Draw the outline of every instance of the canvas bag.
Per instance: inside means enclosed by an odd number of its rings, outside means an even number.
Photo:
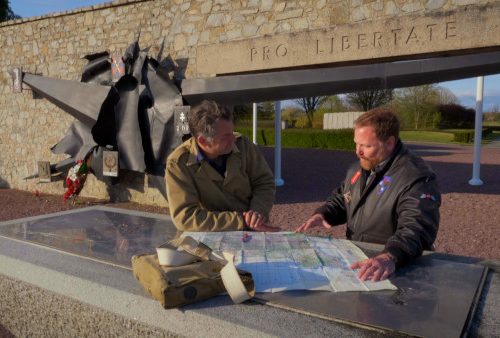
[[[193,256],[197,261],[178,266],[168,266],[160,265],[158,254],[152,254],[136,255],[132,257],[132,266],[134,276],[149,294],[155,299],[159,301],[164,308],[173,308],[197,302],[227,292],[236,304],[254,296],[255,288],[251,274],[235,268],[232,255],[225,253],[224,258],[214,253],[206,246],[189,237],[171,242],[172,254],[179,253],[174,249],[179,248]]]

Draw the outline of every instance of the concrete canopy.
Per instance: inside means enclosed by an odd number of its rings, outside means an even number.
[[[181,85],[183,98],[191,105],[195,104],[207,97],[226,104],[237,104],[323,95],[330,95],[374,89],[399,88],[486,75],[500,73],[500,52],[495,51],[467,55],[442,57],[405,61],[387,62],[364,65],[343,66],[309,69],[279,71],[254,74],[232,75],[201,79],[184,79]]]

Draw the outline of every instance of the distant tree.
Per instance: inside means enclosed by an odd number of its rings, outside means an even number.
[[[304,111],[298,107],[296,106],[288,106],[283,109],[282,108],[281,116],[283,121],[288,121],[290,127],[295,127],[295,123],[302,117],[304,116]]]
[[[438,93],[438,98],[439,104],[443,105],[450,104],[459,104],[459,101],[455,94],[454,94],[448,89],[437,85],[436,89]]]
[[[296,106],[288,106],[284,108],[283,108],[281,113],[282,117],[283,120],[290,119],[295,119],[299,117],[304,114],[304,111],[298,107]]]
[[[495,122],[500,122],[500,107],[496,104],[494,104],[489,111],[483,114],[483,119],[484,121]]]
[[[379,90],[373,90],[361,91],[353,93],[346,94],[346,101],[352,108],[363,111],[367,111],[377,107],[382,106],[388,103],[392,100],[394,89],[383,89]]]
[[[327,112],[331,113],[338,112],[343,112],[348,111],[348,109],[344,103],[341,97],[337,95],[327,96],[326,98],[321,105],[321,108],[325,110],[325,114]]]
[[[490,110],[491,111],[483,113],[483,121],[488,122],[500,122],[500,110],[498,105],[494,105]]]
[[[267,102],[262,102],[257,104],[258,114],[260,119],[273,119],[274,117],[275,107],[275,103],[272,101],[265,101]]]
[[[435,85],[430,84],[421,86],[404,88],[396,90],[395,95],[395,100],[394,104],[396,111],[401,118],[403,127],[417,130],[424,128],[437,128],[440,121],[440,115],[438,110],[439,100],[439,91]]]
[[[484,112],[483,115],[483,121],[492,121],[490,122],[500,121],[500,109],[499,105],[495,104],[489,109],[489,111],[488,112]]]
[[[0,0],[0,22],[20,18],[20,16],[16,15],[11,9],[10,7],[9,0]]]
[[[321,106],[326,99],[328,97],[324,96],[315,96],[311,97],[306,97],[298,99],[295,99],[294,102],[298,105],[303,108],[303,109],[306,114],[308,122],[308,126],[311,127],[313,123],[313,119],[314,113],[319,106]]]
[[[252,113],[253,112],[251,104],[246,104],[242,105],[235,105],[233,108],[233,113],[234,119],[235,121],[242,120],[246,120],[251,119]]]
[[[475,116],[475,110],[471,108],[467,108],[461,105],[455,104],[443,104],[438,106],[438,109],[441,115],[440,128],[471,128],[474,126]]]

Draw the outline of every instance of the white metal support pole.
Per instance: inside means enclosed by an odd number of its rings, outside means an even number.
[[[284,186],[284,181],[281,177],[281,102],[276,100],[275,105],[275,153],[274,166],[275,182],[276,186]]]
[[[253,143],[257,145],[258,144],[257,139],[257,103],[253,103]]]
[[[482,133],[483,99],[483,94],[484,78],[485,77],[481,76],[477,78],[476,102],[475,123],[474,150],[473,161],[473,170],[472,177],[468,183],[475,186],[484,184],[480,178],[480,163],[481,147]]]

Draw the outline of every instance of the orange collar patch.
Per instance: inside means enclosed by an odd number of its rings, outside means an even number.
[[[351,185],[354,185],[361,175],[361,169],[357,171],[351,178]]]

